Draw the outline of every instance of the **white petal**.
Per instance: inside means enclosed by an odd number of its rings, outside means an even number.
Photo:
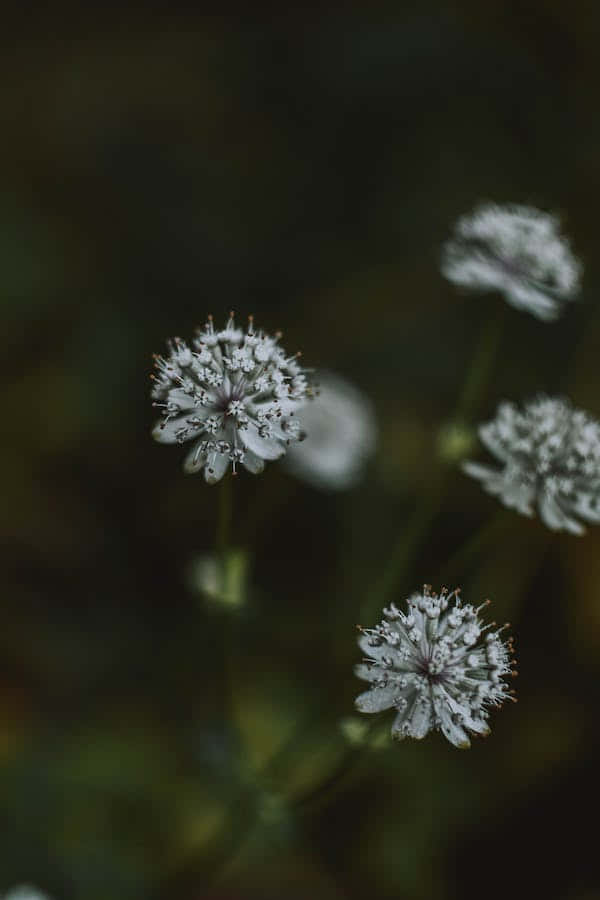
[[[445,695],[447,704],[451,713],[460,717],[465,727],[478,734],[485,736],[490,733],[490,729],[485,719],[472,716],[470,707],[466,704],[461,704],[452,697],[448,691],[445,691]]]
[[[427,698],[420,697],[414,705],[410,719],[410,733],[413,738],[418,739],[424,738],[432,727],[432,706],[431,701]]]
[[[453,721],[449,711],[444,715],[440,716],[442,723],[442,733],[448,741],[460,750],[468,750],[471,744],[466,732],[460,725]]]
[[[600,523],[600,504],[596,505],[594,503],[595,497],[588,494],[578,495],[577,500],[567,505],[574,515],[578,515],[590,522],[596,523]]]
[[[480,426],[478,432],[480,439],[490,452],[500,460],[506,462],[510,455],[506,445],[498,438],[497,429],[494,423],[488,423]]]
[[[450,710],[446,704],[442,702],[437,706],[437,712],[441,721],[441,728],[442,732],[449,742],[459,749],[468,749],[470,746],[470,741],[464,729],[458,724],[454,722]]]
[[[378,666],[365,663],[361,663],[354,666],[354,672],[357,677],[365,681],[370,682],[376,681],[381,677],[384,670]]]
[[[533,487],[517,483],[507,479],[503,479],[499,486],[498,490],[488,488],[485,484],[484,487],[489,493],[498,494],[501,501],[509,508],[515,509],[521,514],[530,517],[534,515],[532,505],[535,492]]]
[[[585,528],[573,519],[570,518],[561,508],[554,497],[550,496],[547,491],[543,491],[539,500],[540,515],[545,524],[552,530],[566,530],[575,535],[580,535],[585,533]]]
[[[155,424],[152,434],[153,438],[160,443],[169,444],[180,443],[176,436],[176,432],[181,429],[188,429],[188,436],[185,440],[189,440],[201,433],[201,429],[192,427],[188,425],[187,420],[191,417],[189,412],[170,420],[163,426],[161,420]]]
[[[499,498],[502,503],[509,508],[516,509],[520,514],[532,517],[533,513],[532,504],[535,492],[533,486],[521,483],[506,476],[504,472],[495,470],[482,464],[467,461],[461,465],[464,472],[480,481],[484,490],[488,493]]]
[[[397,740],[404,740],[407,735],[405,728],[405,723],[407,719],[406,711],[402,711],[397,713],[397,714],[392,725],[391,733],[393,738]]]
[[[518,308],[525,309],[543,321],[551,321],[556,319],[560,310],[560,304],[537,289],[524,282],[515,281],[506,292],[506,297],[508,301]]]
[[[461,467],[464,473],[481,481],[485,481],[494,478],[498,478],[500,472],[490,467],[475,462],[467,461],[462,463]]]
[[[402,709],[399,709],[393,723],[391,731],[392,737],[398,740],[402,740],[411,733],[410,724],[410,720],[414,707],[417,695],[413,688],[409,688],[403,695],[407,702],[406,706]]]
[[[264,469],[264,461],[250,450],[246,450],[243,460],[243,464],[246,469],[253,474],[260,474]]]
[[[371,646],[369,643],[371,636],[367,634],[362,634],[358,640],[358,645],[367,657],[377,660],[381,660],[383,656],[390,657],[394,666],[398,669],[402,669],[406,668],[400,655],[394,647],[386,643],[375,646]]]
[[[388,686],[379,688],[373,688],[359,695],[355,701],[356,708],[363,713],[375,713],[386,710],[392,707],[397,699],[398,693],[397,689],[393,684]]]
[[[484,719],[475,717],[468,715],[465,719],[465,723],[468,729],[482,736],[486,736],[490,734],[490,729],[488,724]]]
[[[191,450],[184,460],[183,469],[188,474],[192,474],[198,472],[204,465],[206,461],[204,454],[196,451],[200,442],[196,441]]]
[[[281,457],[285,453],[285,449],[276,441],[272,439],[261,438],[258,434],[257,428],[253,423],[249,423],[248,428],[239,430],[239,435],[242,442],[247,449],[251,451],[263,460],[275,460]]]
[[[196,399],[181,388],[173,388],[169,392],[167,400],[171,403],[176,403],[182,411],[193,409],[196,410],[197,414],[202,415],[206,409],[206,407],[196,407]],[[207,410],[206,414],[209,414]]]
[[[470,740],[462,727],[452,722],[452,721],[449,717],[442,720],[441,728],[442,732],[449,742],[459,749],[469,749],[471,745]]]
[[[205,479],[208,484],[215,484],[223,477],[228,467],[230,462],[227,454],[223,453],[216,453],[209,456],[204,471]]]

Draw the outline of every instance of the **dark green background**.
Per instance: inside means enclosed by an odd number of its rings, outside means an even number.
[[[598,45],[600,14],[590,3],[486,2],[390,4],[219,17],[180,11],[101,14],[52,11],[9,20],[1,40],[0,294],[2,305],[2,605],[0,643],[0,890],[23,879],[41,885],[57,900],[359,900],[536,897],[588,900],[600,896],[594,816],[598,806],[600,591],[599,531],[577,539],[508,513],[495,537],[449,574],[469,601],[491,596],[494,616],[512,619],[519,659],[519,702],[493,716],[493,736],[462,754],[438,737],[365,751],[337,785],[301,805],[297,801],[336,771],[343,748],[337,722],[354,711],[355,624],[397,541],[428,503],[433,516],[396,588],[399,601],[426,580],[438,585],[448,558],[498,514],[497,503],[438,455],[438,429],[452,418],[481,334],[503,307],[498,296],[462,296],[439,276],[439,249],[456,217],[481,200],[526,202],[559,212],[585,267],[583,296],[552,326],[507,307],[495,368],[474,412],[475,421],[491,417],[500,398],[522,401],[538,391],[565,394],[598,416],[600,140]],[[223,318],[230,307],[285,335],[285,348],[303,350],[305,364],[340,371],[372,397],[380,425],[379,449],[360,488],[346,495],[318,494],[271,464],[259,479],[242,473],[235,485],[234,541],[252,551],[252,585],[246,609],[234,619],[208,609],[185,579],[190,560],[213,547],[218,491],[181,472],[182,451],[151,442],[150,357],[173,334],[188,336],[209,312]],[[289,749],[264,773],[266,761],[285,744]]]

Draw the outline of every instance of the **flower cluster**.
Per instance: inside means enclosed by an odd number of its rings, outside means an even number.
[[[299,364],[297,356],[287,356],[278,343],[280,336],[271,337],[255,329],[251,316],[246,333],[236,327],[232,313],[223,330],[215,330],[211,316],[204,329],[199,331],[191,346],[178,337],[170,342],[167,357],[157,357],[152,395],[156,406],[163,410],[163,418],[155,427],[153,436],[163,444],[194,442],[184,464],[184,470],[191,473],[203,470],[206,481],[212,485],[221,479],[230,464],[235,472],[238,463],[254,474],[262,472],[265,460],[275,460],[282,456],[291,442],[303,439],[304,435],[296,414],[303,405],[310,391],[304,371]]]
[[[494,204],[485,204],[475,209],[473,213],[461,217],[456,224],[454,237],[445,244],[442,265],[443,274],[454,283],[475,290],[497,290],[504,295],[507,302],[518,308],[526,310],[544,321],[556,318],[565,302],[573,298],[578,292],[582,266],[574,255],[566,238],[560,234],[558,218],[534,208],[520,205],[501,206]]]
[[[329,372],[318,373],[318,384],[314,399],[305,405],[298,415],[307,435],[306,441],[293,445],[286,457],[286,467],[295,475],[317,488],[335,490],[349,489],[359,482],[365,466],[375,447],[377,432],[375,418],[370,402],[357,388],[339,375]]]
[[[582,411],[574,408],[567,400],[543,397],[526,404],[522,412],[512,403],[502,403],[494,420],[481,426],[479,432],[482,442],[501,463],[500,469],[469,461],[462,465],[466,473],[480,480],[485,490],[497,496],[508,507],[514,508],[523,515],[532,516],[536,505],[545,524],[553,530],[565,530],[578,535],[586,531],[578,519],[594,523],[600,522],[600,424]]]
[[[397,712],[392,728],[392,736],[399,739],[407,737],[422,739],[432,730],[440,730],[455,747],[466,748],[470,746],[468,732],[484,736],[490,733],[487,721],[489,706],[499,706],[513,695],[505,683],[506,676],[517,674],[511,670],[512,643],[501,639],[502,628],[491,631],[482,639],[483,633],[495,624],[484,626],[478,614],[489,601],[477,608],[460,602],[458,589],[450,593],[444,588],[439,595],[425,585],[422,592],[407,598],[407,613],[400,612],[393,603],[383,611],[384,619],[372,629],[361,628],[360,646],[367,659],[355,669],[357,676],[371,684],[370,689],[356,697],[356,707],[362,713],[375,713],[392,708]]]

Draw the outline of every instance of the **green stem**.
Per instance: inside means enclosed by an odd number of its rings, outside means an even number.
[[[468,424],[476,414],[490,377],[495,359],[500,346],[503,333],[507,307],[505,303],[501,303],[495,314],[489,318],[481,334],[477,348],[459,399],[454,419],[457,424]]]
[[[485,526],[481,528],[455,551],[443,564],[437,584],[442,585],[446,582],[448,578],[458,572],[484,549],[506,529],[515,515],[513,511],[502,509],[493,516]]]
[[[361,609],[361,616],[366,622],[372,616],[375,609],[382,606],[407,572],[417,552],[422,539],[441,506],[445,495],[446,473],[443,469],[438,469],[437,474],[432,474],[426,496],[417,504],[413,518],[406,530],[400,534],[379,580]],[[500,345],[505,317],[505,304],[501,304],[498,311],[488,320],[481,334],[475,354],[457,404],[454,420],[456,424],[466,425],[475,414],[485,392],[492,370],[494,361]]]
[[[427,495],[416,507],[412,520],[406,530],[401,533],[390,555],[379,580],[369,592],[360,612],[361,620],[368,622],[377,608],[381,608],[409,568],[417,552],[422,539],[440,507],[444,495],[442,474],[438,471],[437,477],[432,477]]]
[[[218,508],[216,534],[216,550],[223,564],[227,552],[229,548],[232,514],[232,477],[230,473],[226,473],[218,487],[219,496],[218,499]]]
[[[298,813],[306,813],[327,794],[329,799],[351,773],[363,755],[365,747],[353,747],[345,750],[337,766],[328,774],[324,780],[295,799],[292,804],[292,808]]]
[[[217,680],[218,687],[215,693],[220,699],[221,711],[231,722],[233,714],[233,681],[232,674],[233,648],[236,632],[236,624],[228,614],[222,612],[220,617],[215,619],[215,649],[221,653],[220,665],[222,669],[221,678]],[[227,589],[228,561],[232,515],[232,476],[228,471],[217,487],[218,499],[215,547],[216,551],[220,593],[225,596]],[[215,660],[216,667],[218,672],[219,660]]]

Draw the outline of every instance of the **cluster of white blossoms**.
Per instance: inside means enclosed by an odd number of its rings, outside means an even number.
[[[582,267],[570,248],[569,241],[560,233],[558,218],[529,206],[486,204],[478,207],[470,214],[461,217],[456,224],[454,236],[445,245],[442,263],[442,273],[453,283],[474,290],[496,290],[503,294],[507,302],[518,308],[526,310],[541,319],[548,321],[556,318],[565,302],[574,298],[579,289]]]
[[[500,405],[495,419],[479,427],[480,439],[501,464],[500,469],[469,461],[463,464],[463,471],[480,480],[485,490],[498,497],[508,507],[513,508],[523,515],[533,516],[535,504],[544,523],[553,530],[566,530],[578,536],[586,531],[578,519],[593,523],[600,523],[600,424],[583,411],[574,408],[566,399],[542,397],[526,404],[522,412],[513,404],[505,402]]]
[[[286,467],[291,473],[319,489],[342,490],[349,489],[358,483],[368,460],[376,447],[377,429],[374,413],[370,402],[359,390],[340,375],[329,372],[319,372],[315,379],[316,384],[315,395],[299,412],[299,419],[307,435],[306,440],[291,447],[285,461]]]
[[[157,357],[152,394],[155,406],[163,409],[163,417],[152,432],[157,441],[168,444],[193,442],[183,469],[191,474],[203,469],[206,481],[212,485],[221,479],[230,465],[235,473],[237,463],[256,474],[263,470],[265,461],[277,459],[284,455],[289,444],[303,439],[304,433],[296,414],[304,404],[310,391],[305,373],[298,362],[298,356],[287,356],[278,343],[280,335],[272,337],[254,329],[252,316],[245,332],[236,327],[232,313],[223,330],[215,330],[211,316],[204,329],[199,331],[191,346],[177,337],[170,343],[167,357]]]
[[[453,745],[462,749],[470,747],[468,732],[484,736],[490,731],[487,721],[490,706],[498,707],[507,699],[513,699],[513,692],[506,687],[505,679],[513,675],[512,642],[499,637],[503,628],[487,631],[496,624],[483,625],[478,613],[489,601],[477,608],[460,602],[458,589],[450,593],[444,588],[439,595],[425,585],[422,592],[407,598],[407,613],[400,612],[393,603],[383,611],[384,619],[372,629],[362,628],[359,644],[367,659],[355,668],[356,676],[371,683],[370,689],[356,697],[356,707],[362,713],[376,713],[389,709],[397,711],[391,735],[399,740],[408,737],[423,739],[431,730],[440,730]]]

